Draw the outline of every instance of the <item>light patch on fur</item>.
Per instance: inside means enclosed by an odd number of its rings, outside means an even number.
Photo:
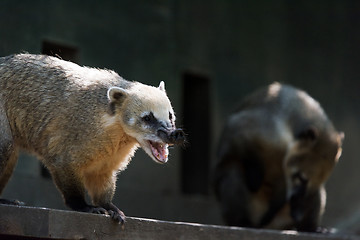
[[[49,153],[54,154],[55,154],[58,149],[58,147],[60,144],[61,139],[61,135],[59,134],[57,134],[53,136],[49,139],[48,146]]]
[[[272,84],[271,84],[268,90],[268,95],[266,95],[270,98],[276,98],[278,96],[281,89],[281,84],[277,82],[276,82]]]
[[[41,59],[41,61],[32,62],[39,66],[39,70],[40,69],[48,68],[48,66],[55,66],[60,68],[64,70],[67,75],[67,79],[78,86],[86,89],[90,86],[98,84],[102,84],[103,80],[111,79],[118,76],[115,72],[108,70],[80,66],[72,62],[68,61],[64,61],[58,58],[54,57],[47,57]],[[28,60],[29,56],[28,54],[18,54],[17,57],[26,61]]]
[[[129,118],[129,121],[128,119],[127,123],[132,126],[135,125],[136,121],[136,119],[134,118]]]
[[[312,108],[316,108],[316,110],[319,106],[318,102],[316,101],[312,98],[308,96],[308,94],[302,91],[298,91],[297,95],[302,99],[306,99],[307,104]]]
[[[148,111],[144,111],[146,112],[142,112],[140,115],[141,119],[142,118],[150,114],[150,112]]]
[[[102,125],[106,128],[111,127],[117,124],[119,124],[118,116],[114,115],[115,116],[112,116],[108,114],[104,114],[101,118]]]
[[[118,116],[112,116],[108,114],[104,114],[101,119],[107,137],[107,141],[112,144],[106,144],[106,149],[103,149],[103,151],[99,152],[97,158],[107,158],[102,161],[104,161],[112,166],[108,170],[119,171],[124,170],[130,161],[139,145],[135,139],[125,133]],[[94,167],[94,169],[105,167],[105,165],[99,161],[98,161],[101,166]]]
[[[335,157],[335,162],[336,164],[339,160],[342,154],[342,147],[339,147],[337,153]]]
[[[70,72],[73,74],[77,72],[78,73],[80,77],[78,78],[68,78],[73,80],[82,79],[80,84],[83,88],[87,88],[92,85],[101,84],[105,78],[114,78],[115,75],[116,77],[116,73],[112,72],[112,71],[100,69],[85,67],[81,67],[74,64],[76,66],[73,66],[74,70]],[[72,64],[69,61],[68,65]],[[82,77],[80,76],[86,76],[86,78]]]
[[[15,117],[14,115],[15,123],[18,129],[23,129],[23,123],[26,118],[27,115],[25,110],[19,109],[18,109],[15,111],[16,115]]]
[[[322,216],[323,215],[325,211],[326,201],[327,196],[326,195],[326,191],[324,187],[320,187],[320,205],[321,203],[320,208],[320,216]]]
[[[165,121],[169,121],[169,112],[173,112],[171,104],[165,92],[160,90],[160,89],[155,87],[149,86],[142,84],[138,84],[129,90],[129,92],[135,94],[139,102],[136,105],[137,109],[133,109],[140,114],[149,114],[151,111],[156,119]]]
[[[307,105],[308,109],[307,111],[312,112],[318,112],[318,114],[325,116],[325,112],[324,111],[321,107],[319,103],[320,102],[318,102],[307,94],[306,92],[302,91],[297,91],[297,94],[300,99],[303,99],[304,103]]]
[[[81,171],[82,178],[90,196],[95,200],[104,194],[115,186],[116,176],[117,172],[125,170],[139,146],[136,140],[125,133],[113,116],[105,114],[102,118],[105,134],[107,137],[107,142],[103,144],[103,147],[92,153],[91,158],[88,160],[86,165],[82,166]]]

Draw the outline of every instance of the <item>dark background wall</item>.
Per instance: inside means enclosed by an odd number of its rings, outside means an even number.
[[[360,78],[359,62],[360,54],[360,2],[347,0],[297,1],[202,0],[104,1],[19,1],[2,0],[0,4],[0,56],[21,52],[42,53],[50,46],[69,50],[74,60],[81,65],[113,69],[126,79],[156,85],[163,79],[166,83],[166,88],[177,114],[178,125],[188,129],[189,143],[184,150],[177,148],[171,150],[170,162],[163,166],[154,164],[140,149],[126,171],[120,174],[115,199],[116,204],[128,215],[170,220],[222,224],[219,210],[209,185],[210,171],[213,164],[218,136],[225,120],[242,97],[259,87],[277,81],[292,84],[305,90],[320,102],[338,129],[345,132],[345,138],[343,155],[328,183],[328,204],[323,223],[346,232],[360,232],[360,206],[358,146],[360,139]],[[14,176],[4,193],[5,197],[18,198],[32,205],[45,207],[64,208],[60,195],[50,180],[41,176],[41,172],[38,162],[27,155],[22,155]]]

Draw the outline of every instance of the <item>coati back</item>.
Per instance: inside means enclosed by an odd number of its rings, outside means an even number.
[[[230,225],[261,228],[290,229],[294,228],[301,231],[317,231],[325,207],[326,197],[324,185],[341,155],[341,147],[344,134],[336,131],[318,102],[302,91],[287,85],[274,83],[269,86],[254,93],[245,99],[235,113],[230,116],[223,131],[219,144],[218,155],[219,161],[215,170],[215,190],[220,203],[225,221]]]
[[[41,55],[19,54],[0,58],[0,194],[11,175],[17,159],[19,149],[24,149],[36,155],[49,170],[56,185],[62,194],[66,204],[72,209],[86,212],[110,214],[114,220],[124,222],[125,215],[112,203],[115,187],[117,173],[125,169],[139,145],[154,160],[159,163],[165,163],[168,159],[168,145],[182,143],[184,136],[182,130],[175,127],[175,115],[162,82],[158,88],[135,82],[126,81],[113,71],[84,67],[52,57]],[[92,205],[86,204],[85,197],[86,190],[92,201]],[[2,199],[0,203],[9,203],[9,201]]]

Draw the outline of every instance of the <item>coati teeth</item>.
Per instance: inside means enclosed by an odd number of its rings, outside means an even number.
[[[157,142],[149,141],[151,150],[154,157],[159,161],[163,163],[164,163],[167,161],[168,157],[168,144],[160,143],[162,142]]]

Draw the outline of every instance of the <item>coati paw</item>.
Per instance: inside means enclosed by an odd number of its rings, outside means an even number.
[[[112,203],[109,203],[105,205],[101,205],[107,210],[107,215],[109,215],[112,219],[120,224],[124,224],[126,219],[125,214],[120,210]]]
[[[126,218],[123,212],[119,210],[119,212],[111,210],[109,210],[108,213],[113,220],[121,224],[124,224],[126,219]]]
[[[121,224],[123,224],[124,223],[126,218],[123,212],[118,209],[114,204],[110,204],[103,207],[89,205],[84,208],[80,209],[76,209],[76,210],[84,212],[86,212],[94,214],[101,214],[110,216],[113,220]]]
[[[104,214],[104,215],[108,214],[107,210],[101,207],[91,207],[88,211],[89,213],[100,214]]]

